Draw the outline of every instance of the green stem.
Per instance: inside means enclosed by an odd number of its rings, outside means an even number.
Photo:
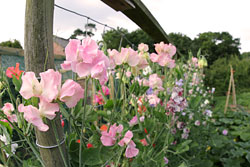
[[[122,148],[120,153],[118,157],[118,159],[116,163],[115,167],[118,167],[120,159],[125,148],[126,147]]]
[[[59,150],[60,153],[64,163],[65,167],[66,167],[70,166],[67,164],[66,158],[65,160],[65,155],[63,153],[62,146],[61,148],[60,140],[58,134],[58,132],[56,128],[55,122],[53,119],[52,124],[52,126],[55,136]]]
[[[88,82],[89,78],[86,78],[85,81],[85,85],[84,100],[84,108],[82,121],[81,132],[80,140],[79,157],[79,167],[81,167],[82,159],[82,155],[81,157],[82,151],[82,147],[83,139],[82,141],[83,135],[83,128],[85,124],[86,107],[87,106],[86,102],[87,104],[87,100],[88,96],[87,98],[88,86]]]

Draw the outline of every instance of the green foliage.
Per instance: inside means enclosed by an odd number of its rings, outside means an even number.
[[[192,44],[195,52],[197,52],[200,48],[202,51],[202,55],[207,55],[208,65],[212,65],[214,61],[218,60],[217,59],[225,57],[226,58],[230,58],[231,55],[240,55],[239,49],[240,47],[240,40],[237,38],[234,39],[228,32],[206,32],[198,35],[198,37],[194,39]]]
[[[218,95],[225,95],[228,90],[229,83],[230,77],[230,63],[232,66],[234,71],[234,79],[236,90],[239,93],[244,92],[249,89],[250,81],[250,59],[246,59],[240,60],[237,56],[233,56],[229,59],[225,58],[220,58],[214,62],[214,64],[210,66],[210,68],[205,70],[206,78],[206,84],[211,87],[215,87],[216,89],[215,93]]]
[[[180,33],[169,33],[168,36],[171,41],[172,44],[175,45],[179,52],[184,56],[184,55],[188,55],[188,53],[191,49],[192,51],[192,39],[185,35]],[[186,60],[189,58],[187,57],[182,57]]]
[[[17,48],[23,49],[22,48],[22,47],[19,41],[15,39],[13,41],[11,40],[5,41],[0,43],[0,46],[8,47]]]
[[[147,44],[149,47],[149,52],[154,52],[154,40],[143,31],[144,30],[138,29],[129,33],[127,29],[119,28],[119,27],[115,30],[110,30],[105,32],[102,36],[104,42],[106,43],[107,47],[107,48],[114,49],[118,50],[121,40],[121,34],[124,34],[125,37],[123,38],[121,45],[121,47],[125,47],[130,46],[130,47],[135,47],[135,48],[141,43]],[[126,37],[130,42],[128,42],[125,38]],[[131,43],[134,45],[134,46],[131,45]]]

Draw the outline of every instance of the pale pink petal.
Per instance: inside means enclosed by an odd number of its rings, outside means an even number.
[[[31,105],[25,106],[22,104],[21,103],[18,107],[19,112],[23,112],[24,114],[24,119],[28,122],[32,124],[38,128],[38,130],[42,131],[46,131],[50,128],[45,124],[44,124],[40,115],[40,114],[39,110]]]
[[[90,71],[91,73],[92,64],[84,63],[79,63],[77,64],[76,65],[76,73],[77,73],[79,77],[85,77],[91,74]]]
[[[22,77],[22,85],[20,91],[21,96],[25,98],[26,99],[28,99],[34,96],[38,97],[40,96],[42,92],[42,88],[36,77],[34,72],[25,72]]]
[[[59,97],[61,101],[65,102],[68,107],[71,108],[75,106],[78,102],[80,99],[84,97],[84,91],[80,85],[74,81],[69,79],[63,84],[63,85],[60,92],[60,97]]]
[[[78,55],[77,51],[80,44],[81,43],[80,40],[74,39],[70,39],[70,40],[67,46],[65,47],[66,61],[72,61],[77,60],[77,53]]]
[[[71,70],[71,61],[65,61],[63,62],[65,63],[61,64],[61,68],[64,70]]]
[[[137,52],[135,51],[131,48],[129,48],[129,54],[128,52],[127,62],[130,66],[134,67],[137,66],[140,60],[140,59]]]
[[[39,108],[40,116],[45,117],[51,120],[53,120],[55,118],[56,114],[57,113],[54,113],[59,111],[59,105],[56,103],[49,103],[44,100],[40,99]]]
[[[13,115],[9,115],[8,118],[10,122],[17,122],[17,118],[16,114],[11,114]]]
[[[96,41],[90,38],[86,38],[82,40],[82,45],[84,49],[85,54],[91,56],[91,57],[95,57],[97,54],[98,49],[98,45],[97,45]]]
[[[104,61],[102,61],[98,63],[91,69],[91,77],[99,80],[101,85],[102,85],[108,80],[107,71],[105,66]]]
[[[114,69],[116,65],[115,58],[117,56],[119,56],[119,52],[115,49],[110,50],[109,48],[107,51],[109,56],[110,64],[110,68],[113,69]]]
[[[106,132],[102,132],[102,134],[101,138],[100,138],[103,145],[106,146],[111,146],[115,144],[116,140],[116,138],[112,136],[111,136]]]
[[[5,103],[3,107],[2,108],[3,112],[4,110],[4,114],[8,116],[11,115],[12,111],[14,111],[14,107],[12,103]]]
[[[132,158],[136,156],[137,156],[138,152],[139,154],[139,149],[135,148],[136,144],[135,146],[135,143],[131,140],[127,147],[125,152],[125,156],[128,158]]]
[[[129,125],[129,126],[133,126],[139,123],[138,122],[137,116],[135,116],[130,120]]]
[[[50,69],[45,72],[40,73],[41,78],[42,94],[41,96],[47,101],[50,102],[54,99],[56,99],[58,95],[60,87],[61,87],[61,74],[57,71],[55,71],[51,69]]]
[[[138,50],[142,52],[147,52],[148,50],[149,49],[147,44],[141,43],[138,45]]]
[[[131,140],[133,136],[133,133],[129,130],[128,130],[125,135],[123,139],[118,143],[118,145],[123,146],[125,145],[123,144],[128,144]]]
[[[159,57],[160,56],[154,53],[153,52],[150,56],[151,61],[153,62],[157,62]]]

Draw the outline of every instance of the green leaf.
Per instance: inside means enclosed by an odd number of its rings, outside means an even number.
[[[104,106],[105,109],[112,110],[114,105],[113,102],[114,101],[110,99],[108,100],[107,100],[106,104]]]
[[[9,123],[7,122],[0,121],[0,125],[4,126],[10,135],[12,135],[12,129]]]
[[[187,144],[189,144],[193,141],[191,140],[186,140],[186,141],[178,145],[176,149],[176,153],[174,154],[179,154],[185,152],[189,150],[189,145]]]
[[[178,166],[179,167],[188,167],[184,161],[183,163]]]
[[[108,116],[107,112],[102,110],[97,110],[99,111],[96,111],[99,116],[102,116],[108,118]]]
[[[248,152],[246,156],[246,158],[250,164],[250,152]]]
[[[85,149],[82,154],[83,163],[86,165],[95,166],[93,165],[98,165],[103,163],[100,157],[100,154],[101,148],[88,148],[90,149]]]
[[[22,80],[20,79],[18,80],[13,74],[12,76],[12,81],[15,86],[15,90],[19,92],[22,84]],[[21,75],[20,78],[22,77]]]

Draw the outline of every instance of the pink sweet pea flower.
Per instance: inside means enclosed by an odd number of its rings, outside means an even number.
[[[160,103],[160,97],[159,99],[156,95],[152,94],[153,95],[147,95],[148,101],[151,106],[155,106]]]
[[[25,106],[22,104],[21,103],[18,107],[19,112],[23,112],[25,120],[37,127],[39,131],[46,131],[50,128],[45,124],[44,124],[42,119],[45,117],[51,120],[55,118],[56,114],[54,113],[59,111],[59,107],[58,104],[53,103],[49,103],[43,100],[41,100],[39,104],[39,109],[31,105]]]
[[[137,116],[135,116],[130,120],[129,125],[130,127],[135,125],[139,123],[138,122]]]
[[[110,94],[109,89],[107,86],[102,85],[102,90],[105,96],[109,95]]]
[[[84,91],[80,85],[74,81],[70,79],[68,79],[62,86],[61,90],[60,91],[59,99],[64,102],[65,102],[68,107],[71,108],[75,106],[80,99],[84,97]]]
[[[125,135],[123,139],[118,143],[118,145],[123,146],[124,146],[125,143],[127,145],[131,140],[133,136],[133,133],[129,130],[128,130]]]
[[[138,152],[139,154],[139,149],[135,148],[136,146],[136,144],[131,140],[133,136],[133,133],[132,132],[128,130],[125,135],[123,139],[118,143],[118,145],[123,146],[126,144],[127,146],[125,153],[125,155],[127,158],[131,158],[137,156]]]
[[[3,110],[5,115],[11,115],[12,111],[14,111],[14,107],[12,103],[5,103],[2,109]]]
[[[38,130],[42,131],[46,131],[50,128],[45,124],[44,124],[40,115],[39,110],[31,105],[25,106],[22,104],[21,103],[18,107],[19,112],[23,112],[24,114],[24,116],[25,120],[32,124],[38,128]]]
[[[2,109],[5,115],[6,115],[10,122],[17,122],[17,119],[16,114],[12,114],[12,113],[14,110],[14,106],[10,103],[5,103]]]
[[[57,113],[54,113],[59,111],[59,105],[56,103],[50,103],[44,100],[40,99],[39,108],[39,113],[41,118],[45,117],[51,120],[53,120],[55,118],[56,114]]]
[[[159,63],[160,66],[168,66],[170,68],[174,68],[175,66],[175,62],[172,58],[173,56],[176,52],[176,47],[171,44],[164,44],[163,42],[159,42],[161,43],[155,44],[155,49],[157,53],[158,54],[152,53],[150,56],[150,58],[152,62],[156,62]]]
[[[53,71],[55,70],[50,69],[45,72],[40,73],[41,78],[41,82],[38,81],[35,75],[35,73],[31,72],[26,72],[22,77],[22,85],[20,90],[20,94],[26,99],[28,99],[34,96],[42,98],[47,101],[50,102],[57,97],[61,84],[61,74],[58,72]]]
[[[61,85],[61,74],[57,71],[52,70],[54,69],[50,69],[44,72],[40,73],[41,79],[41,83],[40,81],[42,88],[42,95],[41,95],[46,101],[50,102],[55,99],[57,98]]]
[[[128,158],[132,158],[138,155],[139,151],[140,150],[136,148],[136,144],[131,140],[127,146],[125,153],[125,156]]]
[[[34,72],[25,72],[22,77],[22,85],[20,91],[21,96],[25,98],[26,99],[28,99],[34,96],[37,97],[39,97],[42,93],[42,87],[41,85],[37,79]]]
[[[116,65],[121,65],[122,64],[122,60],[120,59],[119,58],[119,52],[115,49],[111,49],[113,50],[108,49],[107,51],[110,59],[110,68],[113,69],[114,69]]]
[[[108,80],[107,73],[107,68],[111,67],[110,66],[110,63],[108,58],[104,54],[102,51],[98,50],[98,46],[95,41],[89,38],[85,38],[87,39],[82,40],[82,45],[80,41],[81,40],[70,40],[69,44],[68,44],[65,49],[66,57],[66,61],[60,66],[64,69],[69,69],[71,68],[73,72],[76,72],[79,76],[80,77],[86,77],[90,75],[91,75],[92,78],[99,79],[100,83],[103,84]],[[68,67],[70,63],[71,67]]]
[[[161,78],[159,78],[157,74],[153,74],[149,76],[149,87],[151,87],[153,89],[162,89],[162,82]]]
[[[102,134],[101,138],[100,138],[103,145],[106,146],[111,146],[115,144],[117,139],[117,134],[120,135],[123,129],[123,126],[122,125],[116,126],[116,124],[115,124],[111,126],[110,125],[109,132],[107,132],[107,130],[101,132]]]
[[[138,45],[138,50],[142,52],[147,52],[148,50],[149,49],[147,44],[142,43]]]
[[[135,51],[131,48],[122,48],[121,51],[120,56],[119,56],[123,63],[128,63],[129,65],[129,66],[133,67],[137,66],[140,60],[137,52]]]

